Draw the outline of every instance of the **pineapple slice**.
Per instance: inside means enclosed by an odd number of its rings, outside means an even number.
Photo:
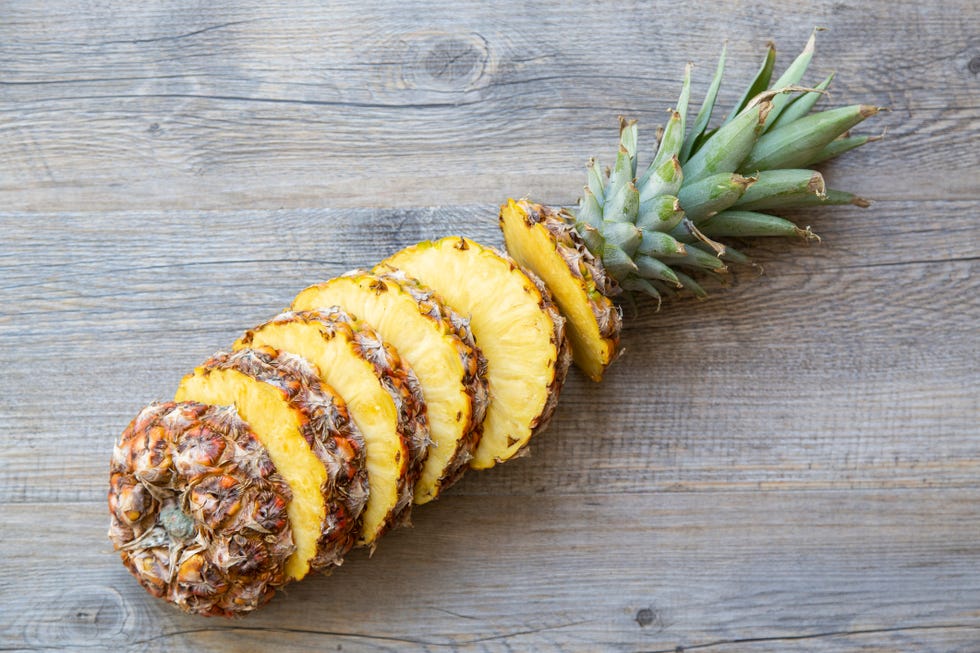
[[[459,478],[466,467],[479,440],[487,403],[487,386],[484,378],[485,362],[464,321],[447,310],[433,295],[408,279],[362,273],[353,273],[305,289],[293,300],[293,311],[339,306],[374,328],[384,341],[393,345],[417,376],[427,409],[430,433],[434,446],[429,452],[414,490],[414,503],[421,504],[432,500]]]
[[[385,344],[373,330],[339,310],[328,312],[287,312],[262,325],[250,330],[232,346],[234,350],[268,346],[303,357],[317,368],[322,383],[334,389],[345,400],[351,416],[365,440],[367,472],[370,492],[363,514],[358,545],[374,546],[377,539],[393,525],[405,522],[409,519],[415,482],[420,474],[429,443],[424,401],[414,373],[401,360],[393,349]]]
[[[471,464],[474,469],[488,468],[512,457],[523,449],[532,435],[545,427],[552,414],[571,359],[564,333],[564,321],[551,302],[547,289],[520,269],[514,262],[497,251],[461,237],[448,237],[437,241],[421,243],[398,252],[380,265],[379,270],[398,269],[434,290],[456,311],[468,317],[477,343],[487,359],[487,376],[491,399],[484,424],[484,432]]]
[[[267,602],[285,581],[284,566],[295,549],[286,509],[292,495],[264,448],[232,407],[170,402],[149,404],[126,428],[113,450],[108,497],[110,513],[109,537],[125,565],[151,595],[168,600],[186,612],[208,616],[234,616],[244,614]]]
[[[595,382],[601,381],[604,370],[616,358],[622,317],[608,296],[614,283],[607,277],[601,264],[589,253],[577,231],[562,218],[562,212],[537,204],[510,199],[500,210],[500,224],[508,252],[521,266],[532,271],[544,281],[564,317],[575,364]]]
[[[300,580],[310,571],[341,563],[343,556],[353,544],[368,489],[364,461],[364,441],[350,420],[344,403],[319,382],[316,373],[304,359],[266,347],[228,352],[219,352],[182,379],[174,400],[234,406],[266,449],[273,463],[294,494],[287,509],[296,549],[287,561],[285,571],[288,579]]]

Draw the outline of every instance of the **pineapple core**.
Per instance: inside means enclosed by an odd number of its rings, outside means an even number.
[[[210,370],[199,368],[192,374],[183,378],[176,394],[175,401],[194,401],[216,405],[234,405],[242,419],[249,424],[257,438],[265,447],[273,463],[292,491],[293,497],[286,510],[292,529],[296,550],[286,562],[285,572],[288,577],[299,581],[309,572],[309,562],[315,555],[325,515],[324,499],[321,489],[327,477],[325,467],[315,455],[300,432],[300,419],[275,387],[233,370]]]
[[[398,414],[391,395],[383,388],[372,364],[356,353],[351,342],[338,333],[333,337],[315,322],[295,320],[268,323],[250,332],[250,342],[237,341],[233,348],[270,346],[276,349],[298,355],[313,363],[319,372],[321,381],[336,391],[346,403],[351,416],[365,440],[366,463],[370,494],[362,516],[362,528],[358,544],[369,545],[385,531],[400,506],[400,488],[408,472],[409,453],[407,445],[399,430]]]

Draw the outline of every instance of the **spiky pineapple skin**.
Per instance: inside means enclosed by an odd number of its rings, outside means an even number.
[[[326,470],[326,477],[320,488],[325,510],[313,556],[306,561],[311,571],[322,571],[342,564],[345,555],[354,545],[359,528],[361,515],[368,496],[369,488],[365,465],[365,445],[362,437],[351,420],[343,401],[328,388],[322,386],[314,369],[302,358],[267,347],[229,352],[217,352],[185,379],[178,390],[177,398],[181,400],[185,381],[223,371],[237,372],[247,378],[275,389],[299,421],[299,434]]]
[[[234,616],[248,613],[268,601],[286,581],[283,567],[295,549],[286,510],[292,494],[259,441],[233,409],[200,403],[151,403],[129,424],[113,449],[108,497],[110,516],[109,537],[125,565],[151,595],[167,600],[186,612],[207,616]]]
[[[421,389],[413,371],[401,358],[393,347],[383,341],[371,327],[336,307],[323,311],[287,311],[264,323],[247,331],[233,346],[235,350],[254,347],[257,342],[274,346],[284,338],[277,338],[278,331],[295,327],[306,329],[314,341],[304,344],[304,349],[312,346],[319,355],[326,349],[326,343],[336,344],[329,359],[318,370],[321,380],[342,395],[354,420],[358,423],[359,411],[364,411],[363,421],[370,420],[371,413],[392,411],[396,422],[379,443],[385,451],[395,448],[394,460],[378,459],[377,465],[395,465],[396,500],[379,520],[369,524],[368,520],[374,509],[372,503],[381,492],[375,488],[370,469],[375,456],[364,423],[360,429],[366,441],[366,451],[371,488],[358,545],[374,545],[378,538],[394,526],[409,523],[414,489],[431,444],[424,400]],[[353,386],[346,388],[330,379],[345,380],[343,373],[333,369],[339,366],[356,367],[357,378],[373,377],[374,387]],[[344,389],[362,396],[348,398]],[[311,362],[320,358],[307,355]],[[300,355],[304,352],[288,350]]]

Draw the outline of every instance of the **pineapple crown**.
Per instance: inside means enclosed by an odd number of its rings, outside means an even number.
[[[775,61],[775,48],[771,43],[760,70],[720,126],[708,128],[724,69],[727,51],[723,48],[714,77],[690,129],[685,123],[690,95],[691,64],[687,66],[679,99],[667,123],[658,135],[659,147],[645,171],[637,177],[637,121],[620,118],[619,148],[614,166],[603,173],[596,158],[588,162],[588,182],[571,219],[590,251],[601,259],[607,273],[615,279],[631,300],[634,291],[658,298],[685,289],[702,298],[707,293],[685,270],[716,275],[728,273],[727,263],[752,264],[748,256],[717,240],[732,237],[785,236],[816,240],[818,236],[769,211],[835,204],[869,205],[866,201],[850,193],[827,189],[821,173],[808,168],[879,137],[850,135],[848,130],[880,110],[877,106],[857,105],[809,113],[833,80],[833,73],[812,89],[799,85],[814,53],[815,30],[802,52],[777,80],[770,84]]]

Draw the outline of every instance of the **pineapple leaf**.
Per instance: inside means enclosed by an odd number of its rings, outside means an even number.
[[[777,90],[797,85],[807,70],[815,49],[816,30],[814,30],[802,52],[787,69],[779,79],[773,84],[773,88]],[[793,98],[786,94],[781,94],[773,98],[773,106],[766,120],[766,128],[772,125]]]
[[[679,155],[679,160],[683,164],[688,160],[701,144],[701,138],[709,123],[717,95],[723,76],[727,50],[727,43],[722,49],[713,79],[695,120],[694,127],[686,139]]]
[[[762,65],[756,76],[732,111],[725,120],[723,124],[729,123],[744,110],[751,100],[768,89],[774,66],[776,53],[775,46],[769,42],[767,53]]]
[[[693,184],[714,174],[734,172],[753,149],[763,129],[766,117],[771,107],[771,101],[765,100],[745,110],[735,119],[721,127],[691,158],[683,167],[684,180],[688,184]]]
[[[792,99],[789,103],[772,123],[767,125],[767,131],[790,123],[807,115],[820,98],[826,94],[826,90],[835,77],[835,73],[832,73],[826,78],[811,91],[802,94]]]
[[[752,210],[780,208],[795,208],[800,202],[807,203],[811,196],[824,197],[826,189],[823,177],[819,172],[803,169],[764,170],[758,174],[758,180],[733,204],[733,208]]]
[[[826,145],[863,120],[878,113],[879,108],[871,105],[852,105],[809,115],[794,122],[769,132],[760,137],[746,161],[741,164],[740,171],[750,173],[766,169],[804,167],[817,156]]]

